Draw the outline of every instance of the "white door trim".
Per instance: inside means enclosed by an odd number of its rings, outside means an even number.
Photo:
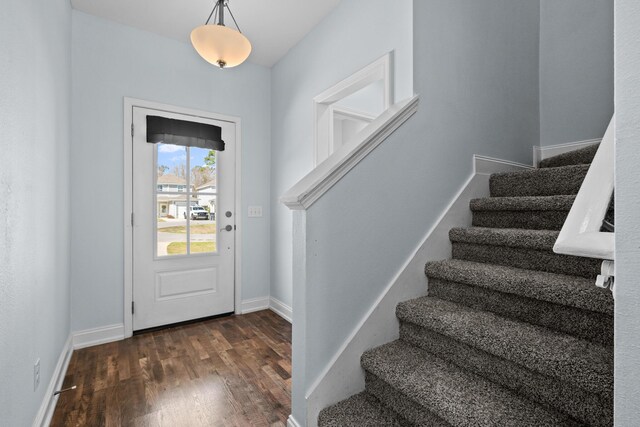
[[[124,295],[123,303],[124,321],[124,338],[131,337],[133,333],[133,316],[131,310],[133,298],[133,231],[131,223],[131,216],[133,209],[133,138],[131,134],[133,119],[133,107],[138,107],[158,110],[235,123],[236,132],[235,205],[236,216],[235,247],[235,266],[234,270],[235,280],[234,286],[235,290],[235,298],[234,305],[236,314],[241,313],[241,266],[242,242],[241,169],[242,160],[241,153],[241,119],[237,117],[187,108],[127,97],[124,97],[124,124],[123,131],[124,165],[123,173],[124,179],[124,209],[123,213],[124,227]]]

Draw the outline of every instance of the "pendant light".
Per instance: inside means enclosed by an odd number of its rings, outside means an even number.
[[[216,0],[216,4],[205,24],[194,29],[191,33],[191,41],[194,48],[202,58],[208,62],[221,68],[228,68],[237,66],[244,62],[248,57],[252,49],[251,44],[247,38],[242,34],[234,17],[228,6],[228,0]],[[224,11],[225,7],[229,12],[237,29],[224,26]],[[209,22],[217,11],[218,24],[209,24]]]

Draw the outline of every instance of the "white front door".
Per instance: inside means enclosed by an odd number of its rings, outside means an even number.
[[[234,311],[235,197],[235,123],[133,106],[132,117],[135,130],[133,140],[133,331],[216,315]],[[158,116],[220,126],[226,146],[225,151],[213,151],[206,149],[146,142],[146,115]]]

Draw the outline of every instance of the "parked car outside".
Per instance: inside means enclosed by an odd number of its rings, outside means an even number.
[[[201,219],[204,220],[208,220],[209,218],[209,212],[204,208],[200,206],[191,206],[189,210],[190,218],[193,220]],[[187,216],[187,215],[186,211],[184,214],[185,220]]]

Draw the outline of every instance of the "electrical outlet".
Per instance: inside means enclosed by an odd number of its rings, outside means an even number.
[[[34,365],[33,377],[34,387],[34,392],[38,388],[40,381],[40,359],[37,359]]]
[[[262,217],[262,206],[249,206],[248,211],[248,217],[253,218]]]

